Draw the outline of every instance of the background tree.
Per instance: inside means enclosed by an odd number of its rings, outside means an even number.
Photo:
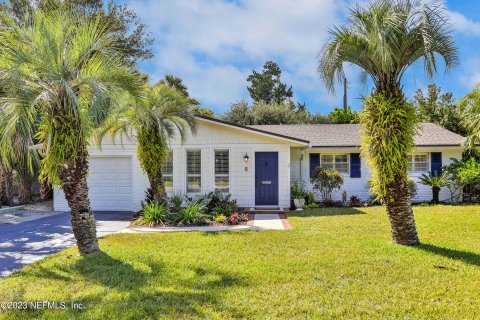
[[[350,106],[348,106],[346,112],[344,108],[335,108],[333,111],[329,113],[328,117],[331,123],[338,124],[358,124],[360,120],[360,116],[359,112],[355,111],[352,111]]]
[[[280,80],[281,74],[281,69],[274,61],[268,61],[264,64],[262,72],[258,72],[253,70],[251,75],[246,80],[251,84],[247,88],[250,95],[254,102],[262,102],[269,103],[273,102],[277,103],[281,103],[293,97],[293,91],[291,86],[289,87]]]
[[[28,13],[38,10],[45,10],[66,9],[74,11],[77,16],[82,19],[88,18],[94,20],[100,18],[106,24],[115,26],[116,37],[115,46],[123,52],[122,58],[132,64],[152,57],[151,45],[153,40],[147,31],[145,25],[141,23],[134,11],[128,8],[127,4],[118,4],[113,0],[106,1],[100,0],[10,0],[2,3],[0,8],[4,12],[13,16],[20,24],[27,23]]]
[[[233,123],[241,125],[250,125],[254,124],[253,114],[250,105],[245,101],[241,101],[235,103],[231,105],[227,111],[221,116],[221,119]]]
[[[461,100],[459,104],[460,113],[461,117],[461,123],[466,129],[468,133],[466,141],[464,145],[468,153],[479,156],[478,155],[480,147],[480,84],[470,93],[464,96]]]
[[[185,97],[190,98],[190,103],[192,106],[192,110],[196,116],[197,115],[212,118],[216,117],[214,113],[211,109],[205,108],[200,106],[200,102],[195,99],[190,97],[187,86],[183,82],[181,78],[170,75],[166,75],[164,79],[159,82],[168,86],[176,89],[184,95]]]
[[[453,94],[449,92],[445,93],[441,93],[441,88],[434,84],[429,84],[426,95],[421,89],[417,90],[413,100],[413,102],[419,113],[419,120],[425,122],[430,122],[441,126],[451,131],[464,136],[468,134],[462,124],[462,117],[460,114],[459,109],[453,98]]]
[[[328,89],[333,93],[336,78],[342,82],[345,76],[343,65],[346,62],[359,66],[363,71],[363,79],[367,80],[369,75],[375,87],[370,98],[365,99],[361,120],[363,133],[362,140],[362,153],[371,167],[373,178],[372,189],[385,203],[391,227],[393,241],[398,244],[415,245],[419,243],[413,212],[411,207],[407,179],[407,154],[414,146],[413,138],[417,128],[417,120],[415,108],[407,102],[402,91],[401,80],[406,70],[419,59],[423,59],[426,76],[431,77],[437,72],[438,58],[443,58],[447,71],[458,63],[458,56],[454,41],[447,23],[448,19],[443,7],[436,2],[425,2],[413,0],[377,0],[364,5],[350,9],[347,25],[336,27],[330,31],[332,37],[325,44],[319,56],[318,72]]]
[[[159,204],[165,204],[167,199],[163,177],[162,170],[167,154],[169,140],[174,138],[177,133],[183,139],[189,131],[195,132],[196,126],[195,115],[191,107],[191,100],[182,92],[164,83],[160,83],[146,90],[146,96],[141,102],[130,101],[118,106],[105,122],[98,132],[97,140],[99,143],[107,133],[113,138],[117,134],[126,135],[132,138],[132,129],[135,130],[138,147],[138,157],[141,167],[147,175],[155,201]]]
[[[98,119],[98,114],[104,114],[106,105],[114,105],[126,99],[131,95],[139,96],[143,88],[143,82],[138,73],[127,64],[124,58],[124,52],[116,46],[121,35],[113,20],[108,24],[102,19],[86,19],[76,12],[60,8],[29,13],[29,24],[23,24],[10,15],[3,13],[0,17],[0,84],[2,88],[7,88],[8,97],[0,98],[0,108],[3,113],[11,115],[5,125],[11,127],[20,126],[19,119],[35,119],[37,113],[42,117],[36,136],[42,147],[41,178],[63,188],[71,213],[72,228],[80,254],[86,254],[99,251],[94,216],[90,206],[87,181],[88,167],[88,152],[87,148],[93,127]],[[22,112],[29,113],[26,117],[15,116]]]

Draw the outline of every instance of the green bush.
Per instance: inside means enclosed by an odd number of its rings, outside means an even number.
[[[298,181],[297,179],[293,179],[291,183],[291,196],[292,200],[295,199],[304,199],[307,195],[306,191],[305,190],[305,182],[303,181]]]
[[[142,210],[143,216],[141,220],[142,223],[147,225],[152,226],[163,224],[169,219],[169,211],[165,205],[160,205],[154,202],[149,203],[144,203],[142,206]]]
[[[315,203],[315,194],[313,192],[309,192],[307,198],[307,204],[311,204]]]
[[[169,205],[172,211],[176,212],[180,211],[181,208],[184,200],[186,198],[181,194],[173,194],[172,197],[169,198]]]
[[[306,209],[310,209],[319,208],[319,205],[317,203],[313,202],[314,203],[307,204],[303,207]]]
[[[332,192],[337,189],[340,189],[343,184],[343,177],[341,173],[335,170],[321,167],[316,167],[312,175],[311,180],[314,189],[319,190],[321,194],[324,201],[331,201],[332,196]]]
[[[219,192],[211,192],[200,197],[192,198],[188,199],[191,204],[201,204],[205,206],[205,213],[212,214],[217,213],[217,209],[221,211],[220,213],[229,215],[237,210],[238,208],[236,201],[231,199],[231,194],[227,194]]]
[[[192,203],[181,209],[175,216],[175,221],[180,224],[194,224],[203,222],[207,220],[208,216],[204,213],[206,209],[205,205],[198,203]]]
[[[213,221],[220,223],[224,223],[226,219],[226,216],[222,214],[215,214],[213,217]]]

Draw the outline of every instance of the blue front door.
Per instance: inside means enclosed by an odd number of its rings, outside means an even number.
[[[255,205],[278,205],[278,152],[255,152]]]

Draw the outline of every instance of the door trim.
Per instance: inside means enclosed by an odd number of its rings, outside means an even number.
[[[253,177],[254,181],[254,207],[279,207],[280,199],[280,152],[276,151],[272,151],[267,150],[263,151],[255,151],[254,154],[255,159],[254,162],[254,173]],[[277,154],[277,202],[272,204],[265,205],[261,205],[257,204],[256,189],[257,189],[256,176],[256,171],[257,153],[273,153]]]

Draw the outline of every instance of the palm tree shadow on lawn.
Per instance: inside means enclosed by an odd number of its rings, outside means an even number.
[[[438,255],[455,260],[461,261],[467,264],[475,266],[480,266],[480,254],[472,252],[466,251],[447,248],[438,246],[431,244],[422,243],[419,245],[413,248],[415,248]]]
[[[197,266],[191,266],[186,270],[174,274],[165,268],[165,264],[144,256],[140,259],[132,259],[130,264],[114,258],[103,251],[80,258],[73,266],[56,265],[54,271],[43,267],[37,268],[32,272],[27,272],[29,276],[33,276],[43,279],[49,279],[61,281],[66,285],[84,280],[89,288],[88,282],[104,286],[106,290],[94,290],[95,294],[88,294],[80,295],[78,299],[72,298],[77,302],[81,303],[88,308],[99,308],[104,315],[115,314],[118,307],[135,310],[135,315],[146,317],[173,314],[177,317],[206,317],[204,305],[208,305],[212,309],[222,309],[228,307],[228,314],[234,314],[238,312],[231,306],[222,306],[220,298],[223,290],[236,286],[248,286],[248,281],[238,274],[232,274],[219,270],[211,270]],[[111,296],[109,294],[113,291],[117,291]],[[41,309],[40,314],[47,311]],[[79,274],[83,279],[78,279]]]
[[[329,208],[308,209],[301,211],[291,211],[287,213],[287,217],[323,217],[333,216],[356,215],[363,215],[367,213],[358,208],[339,208],[333,207]]]

